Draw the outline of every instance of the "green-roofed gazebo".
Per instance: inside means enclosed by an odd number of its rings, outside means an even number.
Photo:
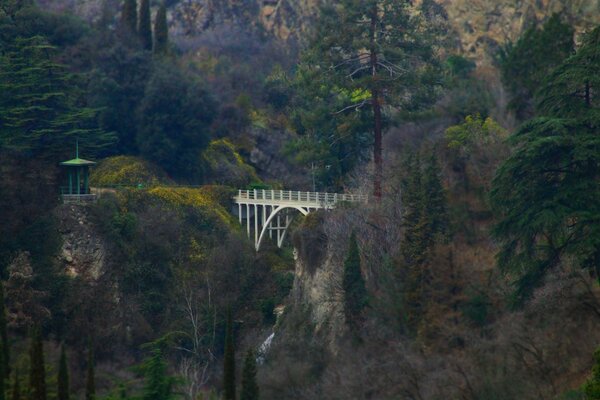
[[[92,200],[96,197],[91,194],[89,186],[89,170],[90,166],[95,165],[95,162],[79,158],[79,148],[77,142],[76,147],[76,158],[62,162],[58,164],[66,170],[67,176],[66,186],[62,187],[62,193],[63,201],[66,202]]]

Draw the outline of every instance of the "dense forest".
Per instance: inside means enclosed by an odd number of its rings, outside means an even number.
[[[489,29],[473,41],[480,21],[465,22],[447,2],[431,0],[248,1],[174,0],[0,0],[0,400],[335,399],[600,399],[600,169],[600,107],[595,89],[600,86],[600,27],[591,23],[600,13],[582,3],[575,13],[566,2],[535,2],[502,41],[491,38],[506,13],[502,1],[485,13]],[[282,246],[267,238],[258,251],[250,234],[250,210],[233,203],[238,190],[283,190],[361,194],[368,202],[340,202],[330,209],[294,215]]]

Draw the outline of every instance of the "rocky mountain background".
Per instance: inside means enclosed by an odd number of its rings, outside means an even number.
[[[418,2],[433,1],[444,9],[455,37],[456,50],[467,56],[473,57],[480,63],[488,63],[499,46],[516,40],[525,29],[536,23],[542,23],[556,12],[567,21],[576,27],[578,33],[584,33],[600,21],[600,1],[594,0],[418,0]],[[319,6],[325,0],[168,0],[170,30],[181,44],[208,31],[235,25],[256,30],[286,41],[302,41],[309,32]],[[91,21],[101,20],[104,9],[120,9],[119,0],[39,0],[40,4],[49,9],[57,11],[70,10]]]

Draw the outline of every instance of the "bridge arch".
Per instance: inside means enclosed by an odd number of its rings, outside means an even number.
[[[305,216],[309,213],[309,209],[298,206],[292,205],[281,205],[274,209],[266,220],[262,227],[260,235],[255,245],[256,251],[259,251],[263,240],[273,221],[279,214],[282,210],[289,209],[294,209],[298,211]],[[286,217],[286,222],[282,234],[278,236],[278,247],[281,247],[282,244],[293,218],[288,220]]]

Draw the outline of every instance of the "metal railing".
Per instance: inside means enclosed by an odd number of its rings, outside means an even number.
[[[286,202],[312,203],[317,204],[335,204],[341,202],[360,202],[364,203],[368,202],[368,196],[355,194],[341,194],[335,193],[313,192],[274,190],[254,189],[256,190],[239,190],[236,199],[238,201],[263,201]]]

